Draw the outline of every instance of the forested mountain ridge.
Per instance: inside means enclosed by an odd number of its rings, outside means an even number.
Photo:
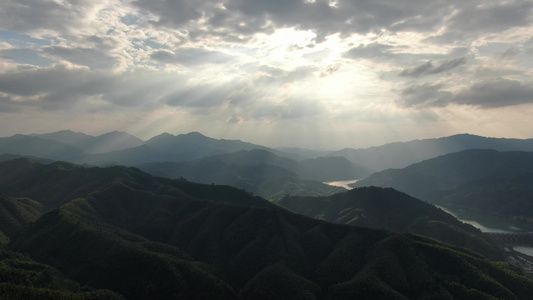
[[[209,189],[204,185],[184,180],[175,180],[152,176],[133,167],[122,167],[118,166],[105,168],[95,167],[87,167],[64,162],[55,162],[47,164],[43,164],[31,159],[21,158],[0,163],[0,190],[7,194],[19,197],[27,197],[42,203],[46,210],[54,209],[66,202],[79,197],[83,197],[101,189],[107,185],[115,183],[121,183],[133,188],[149,191],[161,195],[184,195],[201,199],[209,199],[219,201],[232,201],[240,205],[267,207],[273,206],[269,202],[261,198],[251,195],[247,192],[226,186],[218,185],[209,185]]]
[[[396,232],[410,232],[424,235],[478,252],[495,259],[501,259],[501,252],[498,247],[482,237],[481,232],[472,226],[461,222],[451,215],[432,205],[390,188],[363,187],[329,196],[312,197],[288,196],[273,202],[277,204],[300,214],[336,223],[385,229]]]
[[[129,299],[213,299],[344,299],[348,298],[401,299],[438,298],[442,299],[483,298],[523,299],[533,292],[533,282],[505,264],[492,262],[482,255],[417,235],[330,223],[295,214],[240,190],[225,186],[195,184],[190,182],[153,177],[134,168],[117,167],[107,168],[88,168],[65,163],[40,164],[34,161],[21,159],[0,164],[1,175],[11,171],[14,177],[3,176],[0,180],[0,192],[30,196],[52,209],[15,236],[7,246],[9,250],[27,253],[35,260],[52,265],[81,284],[114,291]]]

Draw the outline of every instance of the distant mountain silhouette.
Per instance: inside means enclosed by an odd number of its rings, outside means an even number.
[[[342,156],[354,162],[363,164],[372,169],[380,171],[390,168],[403,168],[417,162],[443,155],[469,149],[491,149],[501,151],[533,151],[533,139],[520,139],[490,138],[467,134],[460,134],[447,137],[432,139],[417,140],[406,142],[389,143],[381,146],[361,149],[352,149],[348,148],[328,154],[328,156]]]
[[[67,144],[38,137],[25,135],[13,135],[15,136],[0,138],[0,154],[12,154],[26,156],[32,156],[45,158],[55,160],[70,160],[84,153],[81,149]]]
[[[176,136],[166,133],[153,137],[140,146],[122,150],[99,154],[84,156],[74,161],[78,163],[84,163],[96,165],[101,165],[118,164],[130,166],[153,162],[179,162],[197,159],[214,155],[230,153],[242,150],[263,149],[269,149],[266,147],[236,140],[220,140],[207,137],[197,132],[193,132],[186,134],[181,134]]]
[[[114,291],[129,299],[400,299],[441,298],[456,299],[485,298],[524,299],[533,293],[533,282],[504,263],[492,262],[480,254],[418,235],[330,223],[295,214],[250,194],[227,186],[203,185],[151,176],[136,169],[123,167],[91,168],[64,163],[41,164],[31,160],[20,159],[0,164],[0,174],[15,171],[12,178],[0,177],[0,190],[17,195],[27,195],[52,210],[28,226],[7,245],[9,250],[26,253],[38,263],[50,265],[81,284]],[[31,282],[17,284],[18,289],[32,290]]]
[[[101,153],[125,149],[142,145],[144,141],[128,133],[115,131],[96,136],[92,136],[82,133],[69,130],[64,130],[56,132],[44,134],[39,134],[33,135],[41,138],[60,142],[82,149],[85,153],[90,154]]]

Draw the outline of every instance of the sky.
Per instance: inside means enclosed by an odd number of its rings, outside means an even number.
[[[119,130],[147,139],[164,132],[175,134],[197,131],[215,138],[238,139],[268,146],[300,147],[322,149],[361,148],[392,142],[468,133],[492,137],[533,138],[533,1],[411,0],[224,0],[0,0],[0,136],[51,132],[68,129],[94,135]]]

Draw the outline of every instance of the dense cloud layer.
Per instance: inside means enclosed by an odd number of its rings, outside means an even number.
[[[466,110],[491,110],[521,106],[514,114],[526,113],[533,103],[532,75],[533,37],[533,1],[400,1],[292,0],[286,1],[232,0],[219,1],[193,0],[108,0],[104,1],[72,0],[56,1],[6,0],[0,10],[0,114],[23,117],[26,113],[52,119],[55,112],[81,117],[110,118],[115,114],[142,116],[147,129],[171,122],[173,114],[192,125],[203,126],[207,121],[227,125],[226,131],[241,125],[273,132],[283,128],[294,128],[294,136],[306,121],[322,124],[324,132],[341,131],[356,133],[386,120],[401,120],[407,124],[416,124],[422,115],[439,126],[448,120],[454,120],[453,111],[459,109],[462,116]],[[485,122],[506,122],[486,119]]]

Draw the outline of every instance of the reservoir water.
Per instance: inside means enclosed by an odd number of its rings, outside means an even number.
[[[471,218],[463,218],[459,215],[451,212],[444,207],[438,206],[438,207],[451,214],[458,219],[463,222],[471,225],[479,229],[483,232],[498,233],[524,233],[529,231],[518,227],[497,221],[492,220],[486,217],[476,221],[472,220],[467,220]],[[512,248],[513,250],[527,255],[533,257],[533,247],[523,246],[514,245]]]
[[[354,180],[334,181],[330,182],[324,182],[324,184],[329,184],[327,185],[342,187],[346,189],[351,190],[352,188],[348,185],[351,184],[355,183],[360,179],[356,179]]]
[[[479,216],[479,218],[475,218],[471,216],[466,216],[462,214],[457,212],[453,212],[441,206],[436,206],[439,208],[452,215],[459,220],[463,222],[471,225],[479,229],[483,232],[494,233],[524,233],[525,230],[522,229],[497,219],[484,216]]]

